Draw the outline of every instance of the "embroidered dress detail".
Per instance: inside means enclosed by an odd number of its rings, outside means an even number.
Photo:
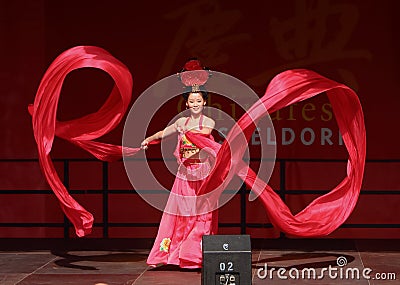
[[[196,154],[200,152],[200,148],[199,148],[193,143],[189,140],[185,134],[183,134],[181,138],[181,142],[179,151],[180,151],[182,159],[183,158],[189,158]],[[202,130],[203,115],[201,115],[199,121],[199,130]],[[186,127],[190,119],[190,117],[188,117],[185,123],[185,125]]]
[[[168,253],[169,252],[169,248],[171,243],[171,239],[169,238],[164,238],[160,244],[160,251]]]
[[[182,147],[185,148],[196,148],[196,145],[194,144],[190,141],[189,141],[185,135],[183,135],[182,138]]]

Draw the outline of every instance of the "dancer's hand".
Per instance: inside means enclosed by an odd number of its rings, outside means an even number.
[[[184,126],[178,126],[176,129],[179,133],[184,134],[187,130],[188,129]]]
[[[141,145],[141,149],[146,150],[148,147],[149,141],[148,143],[147,139],[146,139],[142,141]]]

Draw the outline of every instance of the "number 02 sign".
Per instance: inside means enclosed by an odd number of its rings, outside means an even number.
[[[251,252],[250,235],[211,235],[209,236],[203,236],[203,242],[202,240],[203,250],[202,285],[228,285],[251,284]]]

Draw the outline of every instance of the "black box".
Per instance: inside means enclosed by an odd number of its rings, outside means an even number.
[[[251,279],[252,275],[251,266],[251,244],[249,235],[204,235],[202,241],[202,253],[203,257],[202,276],[202,285],[236,285],[240,284],[245,285],[249,285],[252,283]]]

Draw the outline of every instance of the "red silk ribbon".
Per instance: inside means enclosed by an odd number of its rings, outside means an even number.
[[[224,188],[234,173],[238,175],[259,197],[265,208],[272,224],[277,228],[286,233],[297,236],[311,237],[327,235],[339,227],[349,217],[357,202],[363,178],[366,154],[366,134],[363,114],[360,102],[355,92],[347,86],[328,79],[312,71],[303,69],[284,71],[277,75],[270,83],[264,96],[251,107],[238,121],[230,131],[224,143],[219,147],[213,142],[201,137],[187,133],[188,140],[201,147],[208,147],[214,150],[217,154],[214,167],[209,175],[200,188],[198,195],[206,194],[214,190],[211,196],[206,196],[198,201],[198,207],[211,205],[215,204]],[[334,189],[311,202],[307,207],[294,216],[290,210],[277,193],[265,182],[258,178],[256,174],[243,162],[242,158],[248,142],[255,129],[254,121],[268,114],[266,110],[271,113],[297,102],[313,97],[325,91],[331,103],[336,120],[349,156],[347,166],[347,176]],[[245,138],[243,142],[243,133]]]
[[[132,87],[132,77],[127,67],[103,49],[91,46],[78,46],[64,52],[54,60],[44,75],[37,92],[34,104],[29,106],[29,110],[32,115],[32,119],[34,135],[38,148],[39,160],[47,181],[57,197],[65,214],[75,227],[76,233],[79,237],[89,234],[92,228],[93,216],[71,197],[59,177],[51,160],[50,153],[55,135],[76,144],[92,154],[100,160],[111,161],[121,158],[123,150],[128,156],[136,153],[139,149],[129,148],[93,141],[110,131],[117,126],[126,111],[131,99]],[[112,92],[101,108],[96,112],[74,120],[60,122],[56,120],[56,112],[61,89],[64,79],[70,71],[86,67],[91,67],[100,69],[108,73],[115,82]]]
[[[309,70],[299,69],[280,73],[270,83],[264,96],[249,109],[231,130],[223,144],[219,145],[203,136],[187,133],[189,139],[200,147],[207,147],[213,149],[216,155],[215,166],[200,188],[199,194],[213,193],[207,197],[207,203],[216,203],[224,186],[235,173],[259,196],[273,225],[287,233],[299,236],[319,236],[328,234],[340,226],[348,217],[356,204],[361,186],[364,169],[366,148],[365,130],[362,110],[357,95],[347,86],[337,83]],[[80,46],[67,50],[54,60],[46,72],[40,84],[33,105],[28,107],[32,117],[34,135],[38,146],[39,160],[46,178],[58,199],[64,212],[75,228],[76,233],[79,237],[90,234],[93,222],[93,216],[71,197],[55,171],[50,155],[55,134],[81,147],[101,160],[112,161],[120,158],[124,155],[131,156],[138,152],[141,148],[130,148],[93,141],[116,127],[125,113],[131,99],[132,77],[127,67],[103,49],[90,46]],[[247,166],[242,160],[246,145],[255,127],[253,121],[289,105],[315,96],[326,91],[332,106],[336,119],[349,155],[347,175],[341,183],[328,193],[316,199],[302,211],[294,216],[278,195]],[[102,107],[96,112],[74,120],[63,122],[56,121],[57,106],[63,81],[70,71],[84,67],[91,67],[103,70],[113,78],[115,85],[109,97]]]

